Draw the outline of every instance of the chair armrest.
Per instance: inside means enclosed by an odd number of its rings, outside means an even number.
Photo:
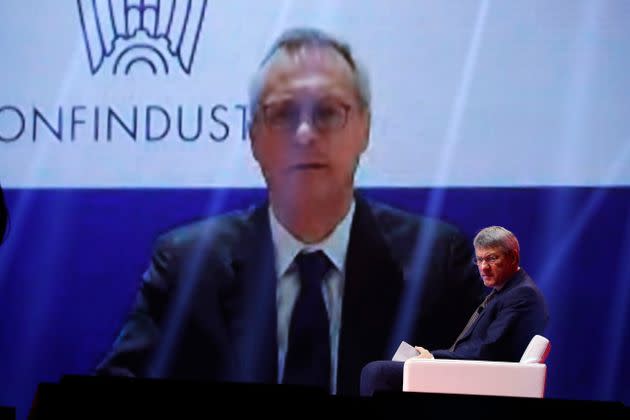
[[[407,360],[404,365],[403,380],[403,391],[460,394],[531,397],[540,398],[544,396],[546,373],[546,364],[529,364],[510,362],[479,361],[443,359],[427,359],[413,358]]]

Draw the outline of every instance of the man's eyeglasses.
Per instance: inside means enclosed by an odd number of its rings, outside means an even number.
[[[263,105],[261,109],[261,113],[264,124],[271,129],[286,133],[294,133],[303,121],[306,119],[313,128],[320,132],[329,132],[343,129],[347,123],[349,111],[351,110],[351,106],[337,101],[323,101],[310,104],[302,104],[291,101],[287,101],[277,104]]]
[[[501,258],[501,256],[494,255],[490,255],[486,257],[473,257],[472,259],[472,263],[478,266],[482,265],[484,261],[488,263],[489,265],[493,265],[497,263]]]

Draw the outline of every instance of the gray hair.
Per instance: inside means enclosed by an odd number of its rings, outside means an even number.
[[[509,253],[515,256],[518,263],[520,260],[520,249],[518,241],[515,235],[510,231],[500,226],[491,226],[483,229],[478,232],[473,241],[474,248],[480,248],[497,247],[501,248],[504,252]]]
[[[282,49],[291,52],[305,46],[324,48],[332,48],[341,55],[351,68],[354,78],[354,82],[361,105],[370,111],[371,94],[369,78],[366,69],[357,60],[353,55],[351,49],[348,44],[333,36],[318,29],[310,28],[293,28],[287,30],[281,34],[271,47],[261,62],[257,71],[250,82],[249,91],[249,97],[250,115],[255,115],[258,107],[263,87],[265,73],[264,67],[278,51]]]

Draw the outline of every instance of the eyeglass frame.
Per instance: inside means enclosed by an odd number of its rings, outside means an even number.
[[[256,114],[255,118],[260,118],[264,125],[272,130],[284,133],[293,133],[306,121],[316,131],[322,133],[329,133],[343,130],[347,125],[351,111],[357,107],[338,100],[323,100],[309,102],[307,107],[303,102],[289,100],[272,104],[261,104]],[[272,123],[267,111],[272,107],[278,107],[287,105],[291,104],[299,110],[299,118],[284,125]],[[343,113],[339,114],[341,118],[339,123],[328,126],[322,125],[321,120],[316,117],[316,111],[318,106],[327,103],[333,104]]]
[[[503,258],[503,255],[500,255],[492,254],[486,257],[478,257],[476,256],[472,257],[472,261],[473,265],[475,265],[479,267],[483,265],[484,262],[488,263],[490,266],[494,266],[499,260]]]

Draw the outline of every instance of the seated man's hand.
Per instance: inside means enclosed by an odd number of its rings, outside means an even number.
[[[415,346],[415,348],[419,353],[419,355],[415,357],[418,357],[416,358],[430,359],[434,359],[434,357],[428,350],[424,348],[419,346]]]

